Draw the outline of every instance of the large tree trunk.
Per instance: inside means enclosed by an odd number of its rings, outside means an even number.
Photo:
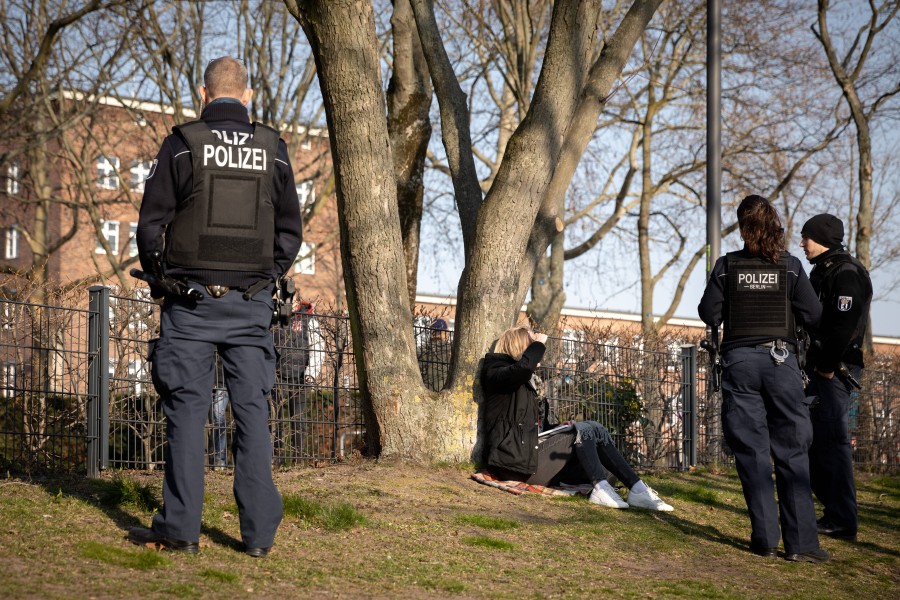
[[[569,137],[577,137],[583,152],[606,95],[661,0],[637,0],[597,61],[591,62],[598,38],[597,24],[602,1],[556,2],[542,71],[528,114],[510,139],[499,171],[484,203],[469,170],[472,160],[468,139],[468,119],[457,86],[448,78],[446,55],[436,35],[429,2],[413,0],[418,30],[441,105],[442,133],[451,163],[466,248],[466,267],[460,279],[454,352],[448,384],[440,396],[426,392],[417,367],[397,206],[396,183],[386,121],[372,6],[360,0],[286,0],[287,6],[304,27],[313,50],[328,122],[335,171],[347,297],[360,382],[368,411],[367,437],[373,452],[419,460],[468,460],[475,441],[477,372],[480,360],[498,334],[516,320],[536,263],[557,231],[558,195],[539,217],[551,181]],[[544,237],[535,241],[533,230],[537,218]]]
[[[371,3],[360,0],[339,2],[324,0],[288,5],[304,27],[316,58],[317,73],[326,110],[335,174],[344,271],[355,356],[367,414],[375,420],[367,423],[367,442],[372,453],[426,461],[434,458],[467,459],[474,441],[475,409],[469,398],[440,398],[424,388],[416,361],[416,350],[412,332],[412,315],[407,296],[406,273],[398,211],[396,182],[381,82],[378,49]]]

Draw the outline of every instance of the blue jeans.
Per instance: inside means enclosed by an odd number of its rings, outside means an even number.
[[[611,436],[606,427],[595,421],[576,422],[577,436],[574,444],[575,450],[582,468],[594,484],[607,478],[609,471],[629,489],[640,480],[640,479],[615,446]]]

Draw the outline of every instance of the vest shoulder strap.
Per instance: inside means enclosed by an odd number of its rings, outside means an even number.
[[[195,120],[190,122],[179,125],[173,127],[173,132],[180,136],[190,147],[195,143],[214,142],[218,140],[209,127],[207,123],[201,120]]]
[[[254,140],[264,147],[271,150],[274,156],[277,151],[280,134],[277,130],[269,126],[259,122],[253,122],[254,132]]]

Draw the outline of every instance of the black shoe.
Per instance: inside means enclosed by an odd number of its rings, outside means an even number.
[[[266,557],[270,549],[271,548],[251,547],[246,547],[244,551],[249,556],[256,558],[261,558]]]
[[[820,535],[826,535],[830,537],[843,540],[856,541],[857,535],[857,530],[838,526],[828,522],[818,524],[817,530]]]
[[[773,559],[777,558],[777,548],[766,548],[756,547],[751,545],[750,549],[752,553],[765,558],[769,558]]]
[[[788,554],[785,560],[797,562],[820,563],[824,563],[829,561],[831,557],[829,553],[825,550],[821,548],[802,553],[798,553]]]
[[[169,550],[190,554],[197,554],[199,551],[199,544],[194,542],[190,542],[169,538],[163,535],[159,534],[148,528],[138,527],[133,527],[129,529],[127,538],[133,543],[139,545],[149,545],[154,544]]]

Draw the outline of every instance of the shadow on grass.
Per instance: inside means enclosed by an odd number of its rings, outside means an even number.
[[[656,517],[660,521],[672,526],[684,534],[688,535],[741,550],[749,550],[749,540],[743,540],[721,532],[719,529],[711,525],[701,524],[677,515],[677,509],[675,513],[666,513],[646,511],[635,511]]]
[[[161,503],[147,485],[137,484],[126,476],[114,475],[113,480],[72,478],[62,479],[54,478],[37,483],[53,496],[63,492],[89,505],[93,506],[106,515],[123,534],[123,539],[127,541],[128,530],[133,527],[150,526],[140,518],[131,513],[128,509],[153,513],[161,507]],[[201,525],[201,533],[207,536],[213,543],[230,548],[239,552],[243,550],[243,542],[219,528]]]

